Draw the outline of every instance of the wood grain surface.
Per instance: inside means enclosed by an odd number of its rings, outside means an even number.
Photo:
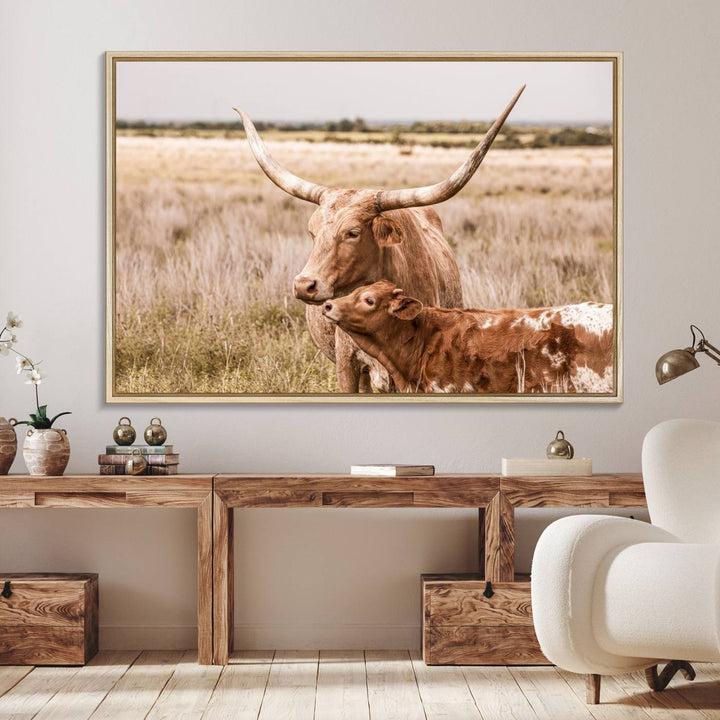
[[[31,667],[27,668],[32,671],[11,689],[0,697],[0,718],[7,719],[30,720],[64,687],[68,684],[81,668],[72,666],[58,667]],[[0,674],[4,674],[7,668],[0,666]]]
[[[370,720],[366,683],[365,659],[363,650],[328,651],[323,649],[320,654],[318,670],[314,720]]]
[[[76,626],[82,628],[85,614],[85,582],[81,580],[47,579],[10,579],[10,598],[0,597],[0,628],[21,625],[48,626]],[[7,580],[9,576],[0,576],[0,586]]]
[[[256,720],[262,706],[273,657],[274,651],[245,651],[232,654],[231,664],[225,667],[208,706],[202,717],[203,720]]]
[[[332,492],[322,492],[322,506],[349,507],[408,507],[414,504],[413,492],[358,491],[354,492],[340,491]]]
[[[387,720],[426,720],[426,716],[418,690],[417,683],[411,660],[407,650],[365,650],[367,680],[368,700],[371,718],[383,718]]]
[[[139,655],[139,651],[106,651],[78,670],[70,679],[43,707],[35,717],[35,720],[87,720],[117,682],[125,673]]]
[[[428,664],[460,664],[477,665],[547,663],[539,648],[532,621],[530,576],[516,576],[514,582],[496,582],[487,587],[487,581],[475,574],[427,574],[422,576],[423,600],[423,628],[422,635],[423,657]],[[491,594],[490,598],[484,594],[486,590]]]
[[[169,477],[80,475],[58,477],[0,476],[0,507],[198,507],[199,590],[198,594],[199,652],[200,662],[226,663],[232,648],[234,587],[232,547],[233,507],[378,507],[479,508],[478,570],[494,583],[514,581],[514,507],[638,507],[646,504],[641,474],[632,473],[574,477],[505,477],[495,474],[447,474],[417,477],[383,478],[339,474],[295,475],[263,474],[179,475]],[[467,612],[477,622],[476,613],[490,610],[519,632],[528,619],[529,610],[519,597],[508,597],[502,613],[477,604],[474,616],[467,601],[451,593],[446,598],[445,612]],[[211,520],[208,498],[214,487]],[[512,626],[509,618],[525,614]],[[502,625],[477,626],[502,629]]]
[[[41,665],[64,664],[84,664],[98,652],[98,576],[94,574],[22,574],[14,573],[0,576],[0,585],[9,582],[10,597],[0,597],[0,664],[22,664]]]
[[[466,666],[461,669],[477,705],[481,708],[484,720],[539,720],[537,716],[512,676],[508,667],[498,666]],[[546,716],[543,720],[551,720]],[[552,718],[552,720],[560,720],[560,718]]]
[[[478,507],[486,505],[496,494],[500,486],[500,476],[452,475],[388,478],[341,475],[218,475],[215,479],[215,490],[227,505],[234,507],[320,507]]]
[[[292,718],[347,720],[407,720],[415,716],[420,720],[573,720],[583,718],[598,720],[711,720],[720,716],[720,664],[696,664],[697,678],[693,683],[678,675],[663,693],[649,692],[642,672],[603,678],[601,705],[585,705],[585,676],[551,667],[463,666],[426,666],[415,651],[360,651],[321,652],[313,691],[312,671],[316,666],[314,653],[279,653],[279,682],[268,683],[274,652],[234,652],[229,666],[207,672],[195,665],[193,653],[170,652],[144,652],[130,665],[129,660],[134,653],[102,652],[87,667],[0,667],[0,719],[30,720],[36,716],[46,720],[143,720],[149,716],[171,720],[246,720]],[[211,687],[219,669],[219,680]],[[201,693],[192,690],[202,684]]]
[[[143,476],[105,476],[96,474],[86,475],[66,475],[59,477],[42,477],[26,475],[12,475],[0,476],[0,496],[6,493],[29,492],[126,492],[132,490],[146,491],[151,490],[159,493],[188,490],[212,490],[213,474],[185,474],[165,477]]]
[[[590,720],[593,716],[588,706],[573,692],[568,692],[568,686],[555,668],[525,667],[511,667],[510,672],[532,707],[538,718],[544,718],[582,720]],[[623,719],[627,717],[623,711],[619,714]],[[676,716],[672,716],[672,720],[681,720]]]
[[[12,688],[20,682],[28,673],[32,671],[32,666],[5,666],[0,671],[0,697],[4,695]]]
[[[291,718],[295,720],[313,720],[316,697],[316,687],[318,671],[319,654],[317,650],[276,652],[270,669],[264,698],[258,720],[278,720],[282,718]]]
[[[146,718],[150,720],[200,719],[213,693],[223,668],[215,666],[201,665],[197,664],[197,655],[195,651],[186,651]]]
[[[234,511],[224,503],[219,494],[213,492],[213,652],[213,663],[223,665],[228,664],[229,654],[233,648],[234,620]]]
[[[484,519],[485,523],[485,560],[484,565],[485,579],[494,582],[512,582],[514,578],[514,561],[515,547],[514,524],[514,509],[506,496],[498,492],[485,509]]]
[[[432,667],[425,664],[418,650],[410,650],[410,656],[426,718],[449,720],[484,720],[480,712],[461,669],[455,666]]]
[[[506,625],[517,626],[522,625],[533,626],[530,596],[530,583],[496,583],[492,585],[493,595],[488,599],[483,593],[487,584],[483,581],[470,581],[460,583],[446,583],[442,585],[426,585],[426,605],[428,606],[430,623],[436,626],[459,626],[466,625],[487,626]]]
[[[84,627],[69,626],[65,627],[32,626],[21,625],[0,628],[0,665],[81,665],[85,663]]]
[[[541,651],[532,626],[466,627],[428,627],[428,639],[424,647],[424,659],[427,664],[487,665],[550,664]]]
[[[91,720],[132,720],[145,717],[152,707],[175,670],[175,666],[182,660],[183,651],[144,651],[117,683],[113,687],[96,710],[91,714]]]
[[[85,609],[84,620],[84,640],[85,662],[91,660],[97,653],[99,649],[99,575],[93,574],[90,579],[85,585],[84,590]]]
[[[125,504],[128,495],[124,492],[106,492],[94,491],[72,492],[67,491],[57,492],[50,492],[44,491],[35,493],[35,507],[112,507]]]
[[[213,494],[208,493],[198,507],[197,518],[198,574],[198,600],[197,607],[198,629],[198,655],[208,663],[212,663],[213,645]]]
[[[169,477],[82,475],[68,475],[60,477],[40,477],[25,475],[0,476],[0,508],[56,508],[61,507],[84,508],[135,508],[140,507],[195,508],[198,512],[198,635],[199,661],[203,664],[212,664],[213,634],[212,602],[213,594],[212,580],[213,576],[212,498],[213,474],[180,474]],[[89,648],[97,645],[97,623],[86,620],[85,634]]]
[[[481,577],[485,578],[485,573],[486,533],[485,521],[486,511],[486,507],[480,507],[478,510],[478,529],[477,560],[478,572]]]
[[[645,501],[641,474],[627,473],[571,477],[506,477],[495,474],[443,474],[431,476],[389,478],[335,474],[219,474],[214,477],[216,504],[214,543],[214,657],[216,662],[228,662],[232,632],[233,561],[230,547],[232,515],[227,510],[236,507],[252,508],[329,507],[385,508],[418,507],[438,508],[473,507],[478,508],[478,569],[481,575],[494,583],[513,583],[515,546],[514,507],[610,507],[643,506]],[[524,642],[523,628],[532,627],[529,591],[508,589],[504,604],[485,605],[458,594],[448,594],[443,611],[469,614],[471,627],[517,629],[520,641]],[[511,657],[509,649],[501,648],[503,656]],[[480,625],[479,614],[483,613],[484,619]]]
[[[638,473],[628,473],[570,477],[527,477],[517,476],[501,478],[501,491],[514,507],[641,507],[646,505],[642,475]],[[631,504],[625,503],[628,499]]]

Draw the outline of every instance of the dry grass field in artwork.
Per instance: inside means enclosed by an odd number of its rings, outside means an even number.
[[[115,368],[117,393],[163,394],[336,393],[335,366],[317,351],[306,328],[303,305],[292,296],[292,280],[305,264],[311,245],[306,223],[315,206],[290,197],[269,181],[257,165],[244,139],[118,136],[116,155],[116,303]],[[472,307],[535,307],[587,301],[613,302],[613,218],[612,147],[491,150],[476,175],[458,196],[436,207],[461,268],[466,304]],[[466,158],[469,149],[362,143],[305,142],[293,140],[268,143],[275,158],[292,172],[327,186],[394,188],[430,184],[448,176]]]

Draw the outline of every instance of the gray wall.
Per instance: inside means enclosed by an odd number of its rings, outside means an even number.
[[[51,410],[73,409],[66,424],[72,440],[71,472],[90,472],[118,417],[127,411],[139,425],[159,413],[181,451],[184,471],[344,471],[353,460],[433,461],[440,471],[498,471],[500,456],[539,453],[558,428],[565,429],[580,454],[592,456],[597,471],[638,471],[642,435],[659,420],[676,416],[716,417],[720,394],[717,370],[709,366],[661,389],[654,382],[653,365],[660,352],[689,341],[688,324],[694,320],[714,339],[720,337],[718,270],[718,111],[720,6],[713,1],[507,0],[502,3],[419,0],[412,2],[197,2],[190,0],[72,1],[0,0],[0,313],[10,308],[23,314],[22,348],[44,359],[49,378],[40,388]],[[104,85],[102,53],[106,50],[486,50],[505,51],[620,50],[625,52],[625,401],[622,405],[492,406],[488,405],[308,406],[107,406],[104,402]],[[402,646],[417,640],[419,573],[472,569],[475,513],[426,511],[258,511],[237,513],[238,619],[241,640],[254,646]],[[159,646],[192,643],[195,593],[194,517],[191,511],[4,511],[0,515],[0,569],[92,569],[100,572],[105,645]],[[31,391],[15,375],[10,358],[0,358],[0,415],[22,415],[31,408]],[[549,515],[525,513],[520,516],[518,565],[528,567],[533,539]]]

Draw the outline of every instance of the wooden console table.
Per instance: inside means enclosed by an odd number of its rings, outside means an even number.
[[[136,508],[141,507],[196,508],[198,520],[198,663],[211,665],[213,648],[212,599],[212,545],[213,475],[141,476],[78,475],[54,477],[36,477],[21,475],[0,476],[0,508]]]
[[[341,475],[181,475],[168,477],[79,475],[58,477],[0,476],[0,508],[117,507],[197,508],[198,518],[198,656],[200,664],[226,664],[233,644],[233,508],[349,507],[372,508],[477,508],[478,512],[478,576],[493,583],[512,583],[514,579],[514,511],[516,507],[597,508],[641,507],[646,505],[641,474],[596,475],[589,477],[504,477],[497,475],[458,474],[407,478],[384,478]]]
[[[215,475],[213,511],[213,622],[214,628],[213,663],[226,665],[233,646],[233,508],[351,507],[362,508],[477,508],[479,515],[478,550],[478,574],[493,583],[513,582],[514,577],[514,511],[516,507],[599,508],[641,507],[646,505],[641,474],[615,474],[586,477],[505,477],[498,475],[463,474],[405,478],[385,478],[338,475],[226,475]]]

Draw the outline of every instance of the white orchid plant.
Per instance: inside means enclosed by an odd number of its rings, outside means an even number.
[[[51,428],[54,422],[60,417],[72,413],[68,411],[60,413],[49,419],[47,415],[47,405],[40,405],[38,387],[46,377],[45,373],[39,369],[40,361],[34,362],[27,356],[21,353],[14,347],[17,342],[16,330],[22,327],[23,323],[16,313],[8,312],[4,326],[0,332],[0,356],[7,355],[12,352],[16,355],[16,371],[25,377],[25,383],[34,386],[37,412],[29,414],[30,420],[18,422],[18,425],[28,425],[38,429],[46,429]]]

